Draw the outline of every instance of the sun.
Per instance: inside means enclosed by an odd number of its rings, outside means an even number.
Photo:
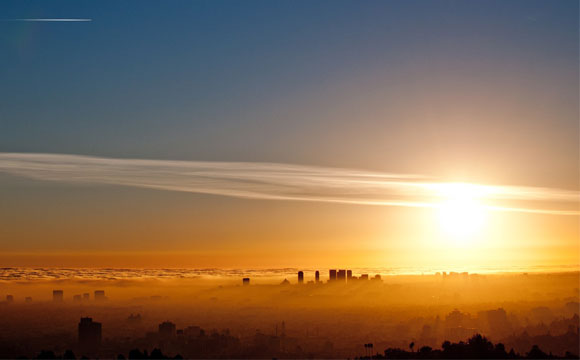
[[[451,240],[457,244],[465,244],[470,242],[482,231],[486,218],[486,213],[485,208],[481,202],[481,191],[476,185],[461,183],[448,183],[443,185],[439,188],[440,192],[441,201],[438,205],[438,217],[440,226],[444,234]]]

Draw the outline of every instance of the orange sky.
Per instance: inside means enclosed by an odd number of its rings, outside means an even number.
[[[0,21],[0,69],[4,69],[0,102],[0,258],[2,266],[149,266],[161,267],[396,266],[523,266],[580,264],[579,211],[580,158],[578,1],[516,1],[500,2],[394,1],[292,3],[288,2],[237,4],[194,2],[162,2],[153,7],[121,3],[67,3],[67,12],[93,21],[81,22]],[[0,5],[4,19],[38,18],[40,14],[64,15],[58,2]],[[460,196],[460,186],[447,195],[440,183],[477,183],[477,190]],[[493,187],[494,193],[481,195],[483,185]]]

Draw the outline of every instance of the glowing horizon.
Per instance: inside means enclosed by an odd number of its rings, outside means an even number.
[[[0,42],[6,86],[0,116],[0,260],[11,265],[132,266],[335,266],[528,266],[580,264],[580,204],[578,138],[578,4],[565,2],[516,2],[492,4],[435,1],[418,5],[405,1],[370,1],[364,5],[340,0],[331,6],[323,1],[303,6],[295,3],[207,4],[190,0],[151,5],[133,3],[31,4],[8,1],[4,4],[0,26],[6,35]]]
[[[0,320],[0,358],[96,358],[370,359],[387,358],[572,358],[580,347],[580,138],[579,1],[516,0],[508,1],[405,0],[231,1],[178,0],[76,1],[0,1],[0,67],[3,71],[0,89]]]

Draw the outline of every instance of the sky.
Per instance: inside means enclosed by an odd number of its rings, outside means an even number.
[[[445,266],[577,265],[580,261],[578,204],[579,176],[579,69],[578,2],[574,1],[118,1],[2,1],[0,9],[0,261],[8,266],[236,267]],[[81,19],[86,21],[42,21],[38,19]],[[476,186],[451,185],[451,196],[445,184],[470,183]]]

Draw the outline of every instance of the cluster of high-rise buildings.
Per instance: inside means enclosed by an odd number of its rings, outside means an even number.
[[[381,277],[378,273],[373,277],[369,277],[369,274],[362,274],[359,276],[353,276],[352,270],[348,269],[330,269],[329,274],[328,283],[344,283],[358,281],[366,281],[370,280],[381,281]],[[305,279],[303,271],[298,271],[297,276],[297,284],[304,284]],[[321,283],[320,276],[320,272],[317,270],[314,275],[314,280],[307,281],[309,283]],[[242,280],[243,285],[250,285],[250,278],[247,277]],[[283,285],[290,284],[290,282],[286,278],[281,284]]]
[[[368,274],[362,274],[358,277],[353,275],[352,270],[348,269],[330,269],[329,274],[328,283],[343,283],[355,281],[360,280],[381,280],[381,276],[378,274],[371,278],[370,279]],[[298,278],[298,284],[304,284],[304,272],[299,270],[297,274]],[[314,279],[308,282],[320,283],[320,272],[315,270]]]
[[[53,290],[52,295],[52,301],[55,303],[60,303],[65,301],[64,294],[64,290]],[[104,290],[95,290],[93,297],[95,301],[100,302],[105,301],[107,298]],[[81,294],[77,294],[73,295],[73,301],[77,302],[88,301],[90,300],[90,293],[85,293]],[[6,295],[5,303],[14,303],[14,295]],[[26,303],[32,303],[32,297],[28,296],[24,298]]]
[[[53,290],[53,302],[64,302],[64,290]],[[78,294],[73,295],[73,301],[77,302],[86,301],[90,301],[90,294],[88,293]],[[94,301],[105,301],[107,298],[104,290],[94,290]]]
[[[368,274],[362,274],[358,277],[353,275],[352,270],[348,269],[329,269],[329,282],[338,282],[343,283],[357,281],[361,280],[363,281],[372,280],[376,280],[380,281],[382,277],[378,274],[371,278],[370,279]]]

